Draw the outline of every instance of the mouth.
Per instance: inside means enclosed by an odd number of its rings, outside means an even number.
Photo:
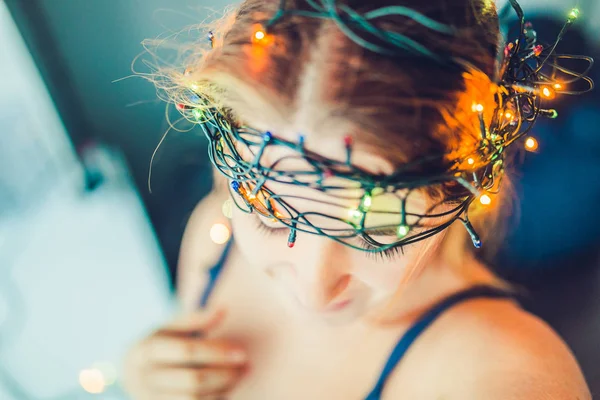
[[[329,313],[337,312],[342,310],[346,308],[353,301],[349,299],[347,300],[342,301],[332,304],[331,306],[327,307],[325,311]]]

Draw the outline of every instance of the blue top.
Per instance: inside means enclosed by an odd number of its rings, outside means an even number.
[[[470,299],[479,298],[512,298],[513,294],[506,290],[484,285],[478,285],[463,290],[453,294],[443,299],[434,305],[426,312],[404,333],[395,346],[386,362],[378,379],[375,385],[364,400],[380,400],[386,381],[400,361],[411,345],[426,328],[432,323],[445,311],[455,305]],[[221,256],[215,265],[209,269],[209,281],[202,295],[200,302],[201,307],[205,308],[214,289],[219,276],[223,269],[232,246],[233,240],[229,240]]]

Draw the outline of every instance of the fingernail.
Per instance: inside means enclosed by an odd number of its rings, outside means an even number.
[[[245,352],[241,350],[231,350],[228,354],[229,359],[233,362],[243,362],[247,360],[247,357]]]

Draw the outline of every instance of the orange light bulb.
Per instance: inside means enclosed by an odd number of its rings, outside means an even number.
[[[525,142],[525,146],[526,150],[534,152],[532,151],[534,151],[538,149],[539,145],[536,139],[532,137],[528,137]]]
[[[548,87],[545,87],[541,90],[542,96],[548,99],[553,99],[555,96],[555,92],[552,88]]]
[[[267,34],[262,26],[258,26],[254,32],[254,35],[252,35],[252,39],[257,43],[263,42],[267,36]]]
[[[479,112],[479,113],[483,112],[484,108],[485,107],[481,104],[475,103],[472,107],[473,112]]]

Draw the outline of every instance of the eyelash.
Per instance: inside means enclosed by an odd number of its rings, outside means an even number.
[[[289,234],[289,229],[287,228],[274,228],[266,226],[260,219],[256,214],[255,216],[255,221],[257,225],[257,229],[264,234],[269,235],[285,235]]]
[[[372,251],[374,250],[378,250],[378,247],[372,245],[364,241],[361,241],[361,245],[365,250],[369,250],[366,254],[368,258],[373,258],[377,261],[391,261],[398,257],[400,253],[404,254],[404,247],[400,246],[392,247],[382,251]],[[272,228],[265,225],[257,215],[255,221],[259,231],[266,235],[287,235],[289,232],[288,228]]]
[[[386,249],[382,251],[377,251],[373,252],[373,250],[378,250],[379,248],[370,244],[366,242],[362,241],[362,247],[367,250],[372,250],[367,253],[366,252],[368,258],[373,258],[377,261],[391,261],[398,257],[400,252],[404,256],[404,246],[397,246]]]

